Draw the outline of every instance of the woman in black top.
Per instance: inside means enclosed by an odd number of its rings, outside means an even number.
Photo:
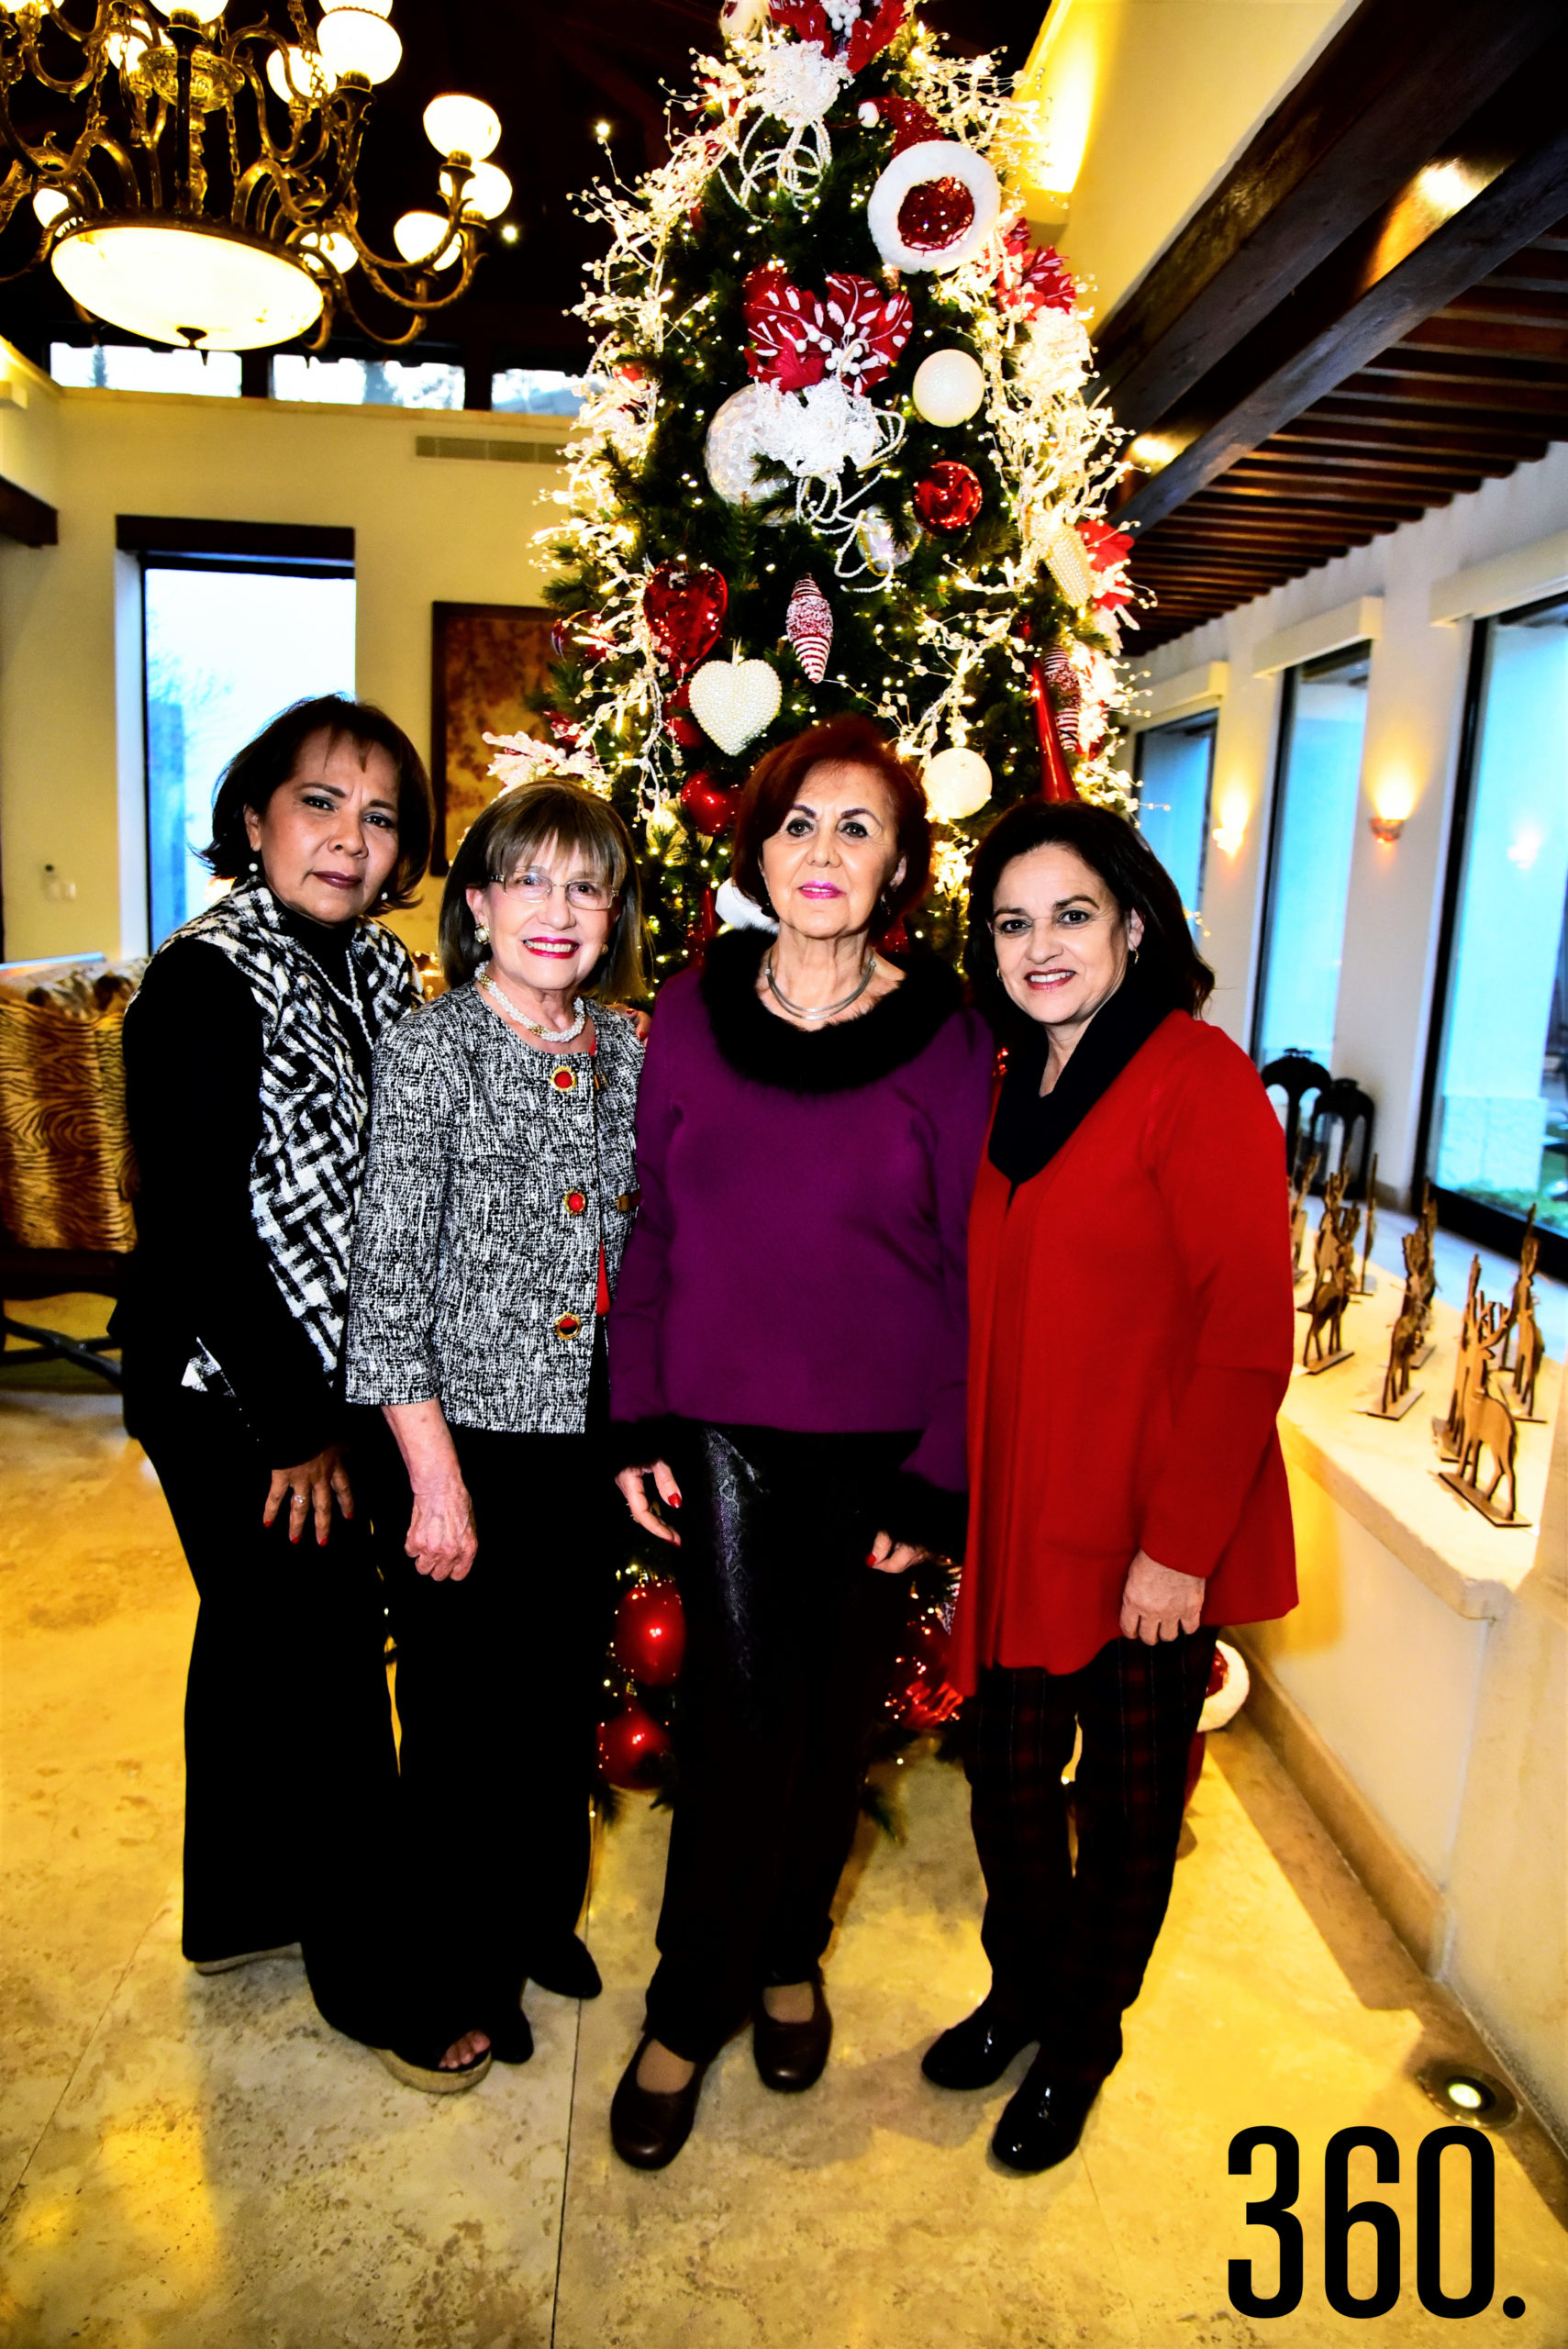
[[[433,819],[428,783],[413,744],[380,710],[328,696],[287,709],[232,761],[218,786],[207,863],[235,888],[160,948],[127,1015],[125,1042],[129,1122],[139,1166],[138,1250],[116,1330],[123,1343],[127,1423],[155,1465],[201,1597],[187,1693],[183,1954],[209,1974],[300,1944],[317,2002],[328,2021],[377,2047],[392,2069],[431,2089],[472,2085],[490,2061],[482,2038],[459,2038],[460,2017],[423,2012],[400,1983],[395,1923],[396,1765],[384,1664],[384,1614],[367,1526],[356,1518],[339,1365],[375,1037],[418,999],[408,952],[367,914],[406,903],[428,862]]]

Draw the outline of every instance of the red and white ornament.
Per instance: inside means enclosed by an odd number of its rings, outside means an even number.
[[[833,618],[830,605],[813,578],[804,575],[794,586],[786,610],[786,632],[806,677],[814,684],[820,684],[825,674],[833,636]]]
[[[775,21],[791,26],[802,40],[836,58],[851,76],[856,75],[897,36],[907,14],[907,0],[772,0],[771,13]]]
[[[855,273],[829,273],[824,297],[792,284],[782,270],[771,264],[751,273],[743,290],[742,309],[750,338],[747,353],[748,371],[756,381],[777,385],[782,391],[801,391],[832,375],[853,393],[864,394],[888,375],[907,343],[914,320],[909,297],[901,291],[891,293]]]
[[[866,209],[871,234],[884,262],[907,271],[947,272],[979,254],[999,217],[1002,193],[994,169],[982,155],[959,141],[925,139],[895,155],[874,184]]]

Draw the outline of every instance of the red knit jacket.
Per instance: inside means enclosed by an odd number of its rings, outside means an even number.
[[[1073,1672],[1116,1637],[1125,1574],[1140,1546],[1158,1564],[1207,1579],[1205,1624],[1274,1619],[1296,1600],[1290,1507],[1275,1419],[1288,1382],[1295,1341],[1286,1193],[1279,1125],[1251,1063],[1221,1032],[1176,1012],[1164,1020],[1047,1166],[1008,1202],[1009,1182],[984,1158],[971,1213],[970,1541],[948,1677],[967,1693],[985,1664]]]

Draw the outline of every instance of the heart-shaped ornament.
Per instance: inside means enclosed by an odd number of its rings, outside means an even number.
[[[689,570],[683,562],[663,562],[649,577],[642,600],[650,627],[667,662],[681,672],[710,651],[717,641],[728,601],[727,583],[720,573],[707,566]]]
[[[782,703],[782,685],[776,670],[766,661],[756,659],[737,662],[715,661],[705,663],[690,679],[688,691],[691,710],[707,735],[728,755],[734,756],[773,721]]]

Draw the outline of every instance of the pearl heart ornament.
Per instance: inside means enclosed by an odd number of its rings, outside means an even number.
[[[733,757],[773,721],[782,703],[782,685],[776,670],[767,662],[757,659],[738,662],[717,660],[706,662],[691,676],[688,689],[691,710],[706,733],[723,751]]]

